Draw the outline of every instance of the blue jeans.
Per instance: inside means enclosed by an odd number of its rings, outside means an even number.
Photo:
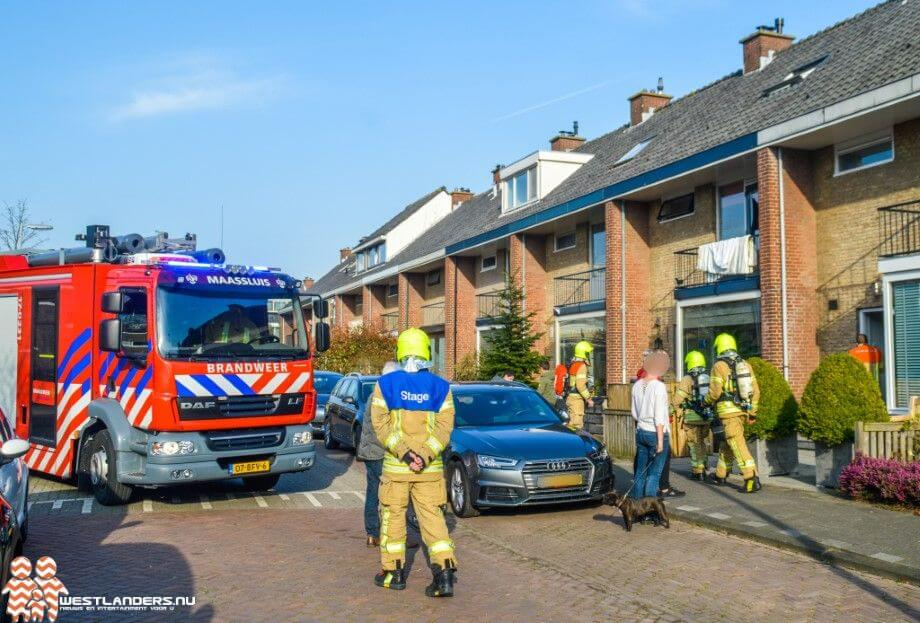
[[[369,460],[363,461],[366,469],[366,478],[367,482],[365,498],[364,515],[364,519],[366,534],[379,539],[380,526],[379,503],[379,492],[383,461],[381,458],[380,460]]]
[[[664,450],[660,453],[656,453],[657,445],[657,433],[637,429],[636,436],[636,459],[635,482],[628,495],[635,499],[643,497],[658,497],[659,481],[669,449],[669,436],[666,432],[663,439]]]

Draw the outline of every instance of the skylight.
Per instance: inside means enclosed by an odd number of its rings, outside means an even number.
[[[619,165],[632,159],[644,150],[649,143],[651,142],[651,138],[640,142],[635,145],[616,161],[615,165]]]
[[[798,84],[807,78],[827,59],[827,55],[816,60],[801,66],[791,71],[781,82],[766,89],[763,92],[764,97],[769,96]]]

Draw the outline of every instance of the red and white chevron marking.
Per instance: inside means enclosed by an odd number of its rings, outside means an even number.
[[[31,469],[65,478],[70,475],[72,466],[73,448],[72,438],[77,429],[85,423],[88,417],[88,406],[92,399],[91,392],[82,393],[80,383],[73,383],[65,387],[62,383],[58,385],[58,395],[56,433],[57,447],[51,448],[35,443],[23,459]]]
[[[293,393],[301,391],[310,378],[311,372],[253,373],[243,373],[234,375],[247,385],[255,394],[264,395],[272,394]],[[176,375],[176,380],[196,396],[208,396],[213,395],[213,391],[208,390],[195,380],[194,376],[189,374]],[[222,374],[204,374],[205,377],[229,396],[243,395],[241,391]]]

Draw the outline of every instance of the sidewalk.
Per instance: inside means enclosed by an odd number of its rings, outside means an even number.
[[[799,550],[828,563],[857,568],[920,585],[920,518],[910,513],[893,511],[837,497],[833,493],[790,488],[767,484],[757,494],[745,494],[740,492],[741,478],[736,474],[731,477],[727,486],[719,487],[689,480],[689,459],[672,459],[671,483],[687,493],[686,497],[667,499],[668,510],[672,516],[681,520],[781,547]],[[621,491],[632,481],[631,462],[617,461],[615,465],[617,489]]]

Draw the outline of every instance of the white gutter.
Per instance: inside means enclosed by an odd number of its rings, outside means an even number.
[[[785,213],[784,190],[784,174],[782,152],[782,147],[777,147],[778,169],[778,180],[780,235],[781,271],[782,343],[782,369],[784,378],[789,381],[788,312],[787,267]]]
[[[365,285],[373,284],[382,279],[398,275],[399,273],[408,271],[413,268],[444,257],[445,255],[444,248],[411,261],[393,265],[385,270],[368,275],[356,282],[351,283],[321,294],[325,298],[350,291],[356,287],[362,287]]]

